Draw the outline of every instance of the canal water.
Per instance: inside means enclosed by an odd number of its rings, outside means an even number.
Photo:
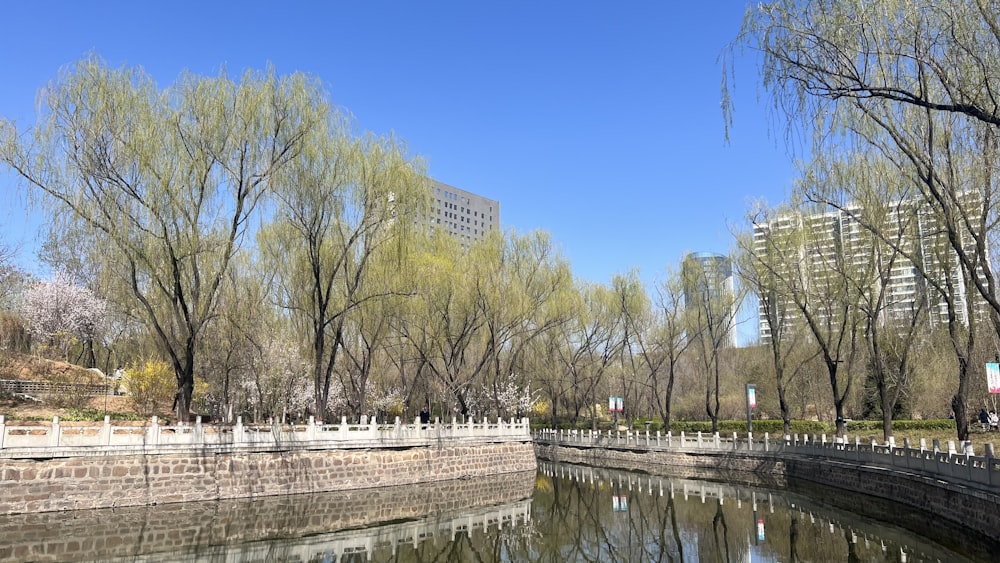
[[[998,560],[992,540],[966,535],[923,514],[829,490],[780,488],[755,476],[729,477],[729,482],[704,481],[649,474],[540,462],[539,472],[402,487],[206,503],[20,515],[0,517],[0,561],[268,561],[383,562],[612,561],[616,562],[701,561],[749,562],[753,561],[948,562]]]

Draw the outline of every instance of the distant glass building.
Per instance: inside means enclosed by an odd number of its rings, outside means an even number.
[[[703,306],[709,300],[714,326],[726,329],[722,342],[729,347],[737,347],[735,285],[731,260],[728,256],[709,252],[689,253],[682,262],[682,276],[685,307]]]

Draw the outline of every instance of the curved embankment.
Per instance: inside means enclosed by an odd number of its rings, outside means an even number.
[[[1000,524],[1000,494],[953,484],[915,473],[815,457],[784,454],[777,452],[721,451],[649,451],[594,447],[559,446],[535,443],[537,457],[547,460],[652,472],[665,472],[678,477],[708,477],[743,482],[747,474],[778,487],[803,488],[825,492],[824,496],[836,502],[835,490],[855,493],[844,507],[861,508],[870,499],[884,505],[888,501],[920,512],[916,514],[898,514],[900,525],[921,524],[931,529],[946,529],[973,533],[995,540]]]
[[[231,452],[189,450],[183,453],[116,455],[95,455],[42,459],[0,459],[0,515],[7,514],[133,506],[336,491],[404,485],[536,470],[536,460],[529,437],[519,442],[481,443],[440,442],[424,446],[376,449],[295,449]]]
[[[452,526],[468,525],[471,518],[481,525],[501,525],[497,513],[505,515],[528,511],[527,501],[533,493],[536,475],[533,471],[401,486],[298,495],[106,509],[35,513],[0,516],[0,561],[47,561],[133,559],[150,556],[154,559],[235,561],[290,560],[306,561],[328,559],[331,553],[361,547],[368,551],[380,544],[416,543],[448,534]]]

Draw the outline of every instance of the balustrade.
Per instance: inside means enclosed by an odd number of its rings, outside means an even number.
[[[954,441],[948,442],[947,449],[942,449],[937,439],[929,449],[922,438],[918,447],[911,446],[910,440],[905,438],[901,447],[892,442],[885,444],[875,442],[865,443],[857,436],[852,442],[844,436],[829,440],[826,435],[816,436],[794,434],[774,441],[767,433],[756,439],[752,433],[742,438],[735,433],[729,438],[716,433],[706,436],[701,431],[692,436],[681,431],[677,437],[668,431],[665,435],[658,431],[653,436],[650,432],[592,431],[571,431],[544,429],[535,432],[535,442],[543,444],[641,451],[683,452],[688,451],[719,452],[736,450],[777,456],[798,455],[826,458],[843,462],[905,470],[949,482],[969,485],[1000,492],[1000,459],[995,458],[993,444],[984,444],[982,455],[976,455],[971,442],[966,442],[957,449]]]
[[[9,425],[0,415],[0,457],[59,457],[96,454],[107,455],[114,453],[149,453],[213,449],[226,451],[236,449],[263,450],[289,448],[301,449],[407,447],[435,444],[445,441],[454,443],[499,442],[524,442],[532,440],[528,419],[456,422],[444,423],[439,420],[429,424],[420,424],[419,419],[410,424],[404,423],[397,417],[393,423],[350,424],[345,417],[335,424],[326,424],[311,417],[306,424],[244,424],[239,417],[234,425],[204,424],[199,416],[193,424],[164,425],[155,417],[143,426],[114,425],[107,416],[101,426],[63,425],[56,416],[49,425]]]

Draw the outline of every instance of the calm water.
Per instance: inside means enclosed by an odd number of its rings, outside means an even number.
[[[854,561],[858,562],[995,561],[984,541],[947,530],[927,518],[890,505],[879,506],[832,490],[779,491],[752,477],[752,483],[721,483],[541,462],[539,471],[480,480],[473,479],[409,487],[223,502],[0,517],[0,560],[66,561],[93,560],[148,561],[384,561],[388,562],[513,561],[733,561]],[[884,523],[885,514],[904,519],[915,532]]]

